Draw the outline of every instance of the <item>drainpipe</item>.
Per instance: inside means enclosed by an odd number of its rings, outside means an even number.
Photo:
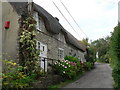
[[[28,0],[28,12],[30,16],[32,13],[32,8],[33,0]]]

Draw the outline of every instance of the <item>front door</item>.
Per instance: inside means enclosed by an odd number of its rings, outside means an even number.
[[[38,40],[37,45],[37,46],[40,51],[40,55],[39,53],[40,59],[40,65],[43,70],[45,70],[46,73],[47,71],[47,45],[42,43],[43,42],[39,42]]]

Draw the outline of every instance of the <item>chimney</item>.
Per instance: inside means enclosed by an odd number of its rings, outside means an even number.
[[[56,16],[55,18],[59,23],[59,20]]]

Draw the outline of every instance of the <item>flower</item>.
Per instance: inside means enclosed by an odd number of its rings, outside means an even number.
[[[65,71],[62,72],[65,73]]]
[[[17,63],[13,63],[14,67],[16,64]]]
[[[70,62],[70,64],[75,66],[77,64],[74,62]]]
[[[68,61],[67,59],[66,61]]]
[[[67,66],[63,67],[66,68],[67,68]]]

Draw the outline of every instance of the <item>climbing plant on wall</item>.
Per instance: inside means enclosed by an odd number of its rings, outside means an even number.
[[[25,67],[26,67],[25,72],[27,73],[36,72],[39,66],[38,65],[39,56],[39,52],[36,48],[36,38],[35,40],[36,32],[35,34],[36,28],[35,29],[36,21],[32,18],[34,17],[28,16],[30,17],[21,17],[21,23],[20,30],[19,39],[20,59],[20,64]]]

